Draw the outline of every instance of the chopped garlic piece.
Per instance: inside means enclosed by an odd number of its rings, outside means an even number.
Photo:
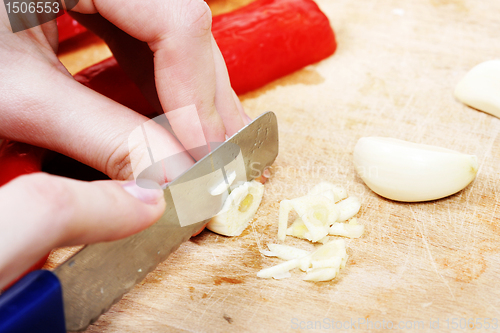
[[[283,200],[280,205],[279,219],[278,236],[278,240],[284,240],[287,233],[287,226],[288,216],[291,210],[295,210],[307,230],[302,234],[297,230],[298,237],[305,238],[313,242],[317,241],[328,235],[328,227],[335,222],[339,215],[339,211],[332,201],[325,196],[317,195],[308,195],[290,200]],[[304,226],[301,226],[301,222],[297,222],[295,226],[300,229],[304,230]],[[293,228],[290,232],[294,233]]]
[[[264,189],[264,185],[256,181],[250,181],[252,182],[247,182],[233,189],[231,193],[226,200],[221,211],[215,216],[211,220],[207,225],[207,228],[212,231],[227,236],[238,236],[244,231],[254,216],[259,206],[263,196]]]
[[[343,257],[347,255],[345,245],[345,241],[342,239],[338,239],[330,242],[318,248],[311,256],[311,264],[313,268],[323,268],[327,267],[340,268],[342,261]]]
[[[330,228],[329,233],[330,235],[341,236],[352,238],[360,238],[364,231],[364,226],[362,225],[356,224],[352,224],[350,221],[349,224],[343,223],[334,223]]]
[[[300,217],[298,217],[286,231],[286,235],[290,235],[298,238],[302,238],[305,239],[304,235],[308,230],[306,226]]]
[[[316,269],[309,271],[303,279],[303,280],[308,281],[322,282],[323,281],[329,281],[336,277],[337,273],[338,273],[337,269],[333,268],[319,268],[321,269]]]
[[[276,278],[274,279],[289,277],[289,271],[297,267],[303,271],[308,272],[303,280],[312,281],[327,281],[332,279],[337,276],[341,268],[344,268],[348,257],[346,251],[344,239],[338,239],[329,242],[321,246],[312,252],[309,252],[284,245],[276,244],[267,244],[273,253],[287,250],[287,258],[296,257],[281,264],[264,269],[258,272],[257,276],[263,278]]]
[[[291,203],[290,200],[283,200],[280,202],[279,215],[278,237],[279,240],[285,240],[288,218],[289,214],[292,209],[293,208]]]
[[[272,257],[277,257],[277,254],[273,253],[275,252],[260,249],[259,252],[265,256]]]
[[[339,222],[343,222],[351,218],[359,212],[361,206],[360,202],[358,198],[354,196],[350,196],[336,204],[337,207],[340,213],[339,216],[337,220]]]
[[[328,198],[335,203],[343,199],[347,198],[347,191],[343,187],[335,185],[329,182],[324,181],[319,183],[312,188],[308,193],[308,195],[322,195]]]
[[[298,259],[308,255],[309,253],[308,251],[300,249],[290,246],[279,244],[269,244],[267,245],[271,252],[275,254],[278,258],[285,260]]]
[[[263,269],[257,273],[257,277],[264,278],[281,277],[286,273],[295,268],[299,266],[299,260],[297,259],[293,259],[274,266]]]

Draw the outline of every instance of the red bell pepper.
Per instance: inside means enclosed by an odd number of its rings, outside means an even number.
[[[260,87],[272,81],[325,58],[333,54],[336,48],[335,36],[328,19],[313,0],[257,0],[249,5],[229,13],[213,17],[212,33],[217,42],[226,63],[233,88],[237,94],[242,94]],[[87,86],[127,106],[134,104],[133,109],[145,101],[136,86],[123,72],[117,63],[112,57],[78,72],[75,78]]]
[[[319,61],[333,54],[336,48],[335,36],[328,19],[313,0],[258,0],[233,12],[213,17],[212,31],[226,63],[233,88],[237,94],[242,94],[255,89],[306,66]]]
[[[41,171],[42,160],[45,154],[45,149],[33,146],[28,144],[5,140],[0,147],[0,164],[1,168],[0,175],[0,186],[21,175]]]
[[[62,15],[57,17],[57,24],[59,35],[58,40],[59,38],[59,44],[77,35],[87,31],[87,29],[66,13]]]

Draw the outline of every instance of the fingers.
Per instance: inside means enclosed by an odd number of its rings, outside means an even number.
[[[161,189],[145,189],[137,186],[133,183],[120,184],[114,181],[104,181],[88,183],[40,173],[36,173],[18,178],[0,188],[0,228],[6,237],[0,243],[0,288],[25,270],[50,250],[57,247],[108,241],[124,238],[146,228],[158,220],[166,207]]]
[[[155,180],[162,183],[173,179],[195,163],[175,138],[166,130],[157,124],[148,127],[148,140],[136,141],[129,146],[129,137],[133,131],[144,125],[149,119],[85,87],[43,62],[32,61],[24,64],[24,70],[20,72],[3,70],[9,76],[8,85],[5,80],[0,80],[0,97],[4,106],[3,111],[6,116],[0,124],[0,136],[52,149],[89,165],[115,179],[123,180],[130,179],[152,164],[148,151],[148,144],[156,147],[157,156],[176,156],[175,163],[171,163],[165,174]],[[34,77],[31,73],[38,73]]]
[[[227,70],[223,57],[212,35],[211,40],[215,68],[216,82],[216,89],[215,102],[216,108],[224,123],[226,130],[226,135],[230,137],[243,127],[245,124],[239,110],[242,106],[238,100],[234,98],[233,91],[231,87]]]
[[[211,34],[211,15],[209,7],[202,0],[182,1],[173,0],[163,1],[158,0],[145,3],[140,1],[80,0],[75,10],[82,12],[98,12],[107,20],[138,40],[146,42],[154,53],[154,74],[160,102],[165,113],[194,104],[199,116],[206,142],[223,142],[226,134],[231,136],[245,124],[240,114],[238,102],[234,99],[224,61]],[[121,63],[127,72],[132,72],[131,77],[137,77],[135,68],[122,59]],[[114,50],[119,58],[125,50],[113,42]],[[96,32],[103,31],[100,27],[94,25]],[[145,10],[138,11],[139,6]],[[141,77],[144,82],[148,82]]]

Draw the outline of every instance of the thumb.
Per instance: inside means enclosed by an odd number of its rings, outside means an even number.
[[[15,278],[53,248],[114,240],[126,237],[145,229],[159,219],[165,208],[163,193],[158,185],[153,189],[147,189],[137,186],[134,182],[122,183],[111,181],[85,182],[39,173],[19,177],[0,188],[0,261],[0,288]]]

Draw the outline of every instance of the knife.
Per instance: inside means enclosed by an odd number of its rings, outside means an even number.
[[[227,196],[227,192],[214,194],[211,189],[218,180],[227,182],[229,173],[237,173],[232,179],[252,180],[258,176],[273,163],[278,153],[278,137],[277,120],[274,112],[266,112],[238,132],[169,184],[163,191],[167,207],[161,218],[153,225],[144,231],[121,240],[88,245],[68,259],[53,271],[41,270],[30,273],[0,296],[0,333],[22,332],[55,333],[70,331],[82,331],[94,322],[136,284],[188,239],[217,213]],[[198,214],[189,220],[190,216],[185,211],[190,208]],[[228,191],[237,186],[237,183],[227,184]],[[205,215],[198,213],[203,210]]]

